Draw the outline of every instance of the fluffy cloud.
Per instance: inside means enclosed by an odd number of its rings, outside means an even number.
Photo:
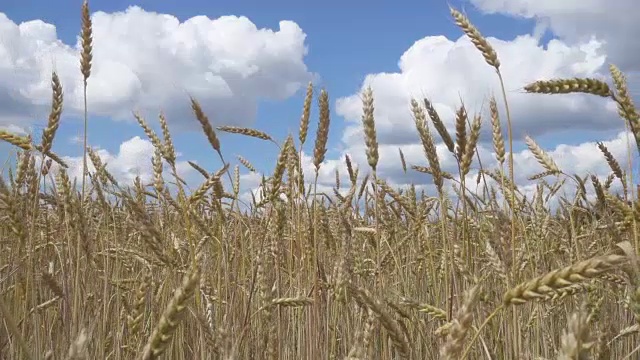
[[[576,174],[582,177],[586,175],[595,175],[602,183],[610,175],[612,171],[596,142],[585,142],[577,145],[559,144],[546,152],[564,173],[570,176]],[[515,177],[520,193],[531,199],[537,191],[535,182],[528,180],[532,176],[545,171],[529,150],[514,152]],[[436,190],[429,175],[409,169],[407,174],[403,174],[396,147],[395,159],[389,159],[398,170],[393,176],[379,175],[392,186],[404,188],[414,183],[417,193],[424,190],[427,195],[436,196]],[[340,160],[326,160],[322,165],[319,175],[319,191],[332,196],[335,185],[335,171],[339,171],[343,194],[350,185],[344,157]],[[635,140],[630,133],[622,131],[613,138],[601,141],[625,171],[628,163],[628,149],[630,149],[634,160],[638,160],[635,154]],[[442,144],[437,149],[443,170],[449,172],[456,180],[460,179],[455,161]],[[415,145],[404,145],[400,147],[404,152],[408,165],[414,164],[428,166],[421,148],[416,150]],[[478,150],[484,169],[491,171],[499,167],[492,148],[481,144]],[[467,188],[471,191],[483,192],[484,182],[476,184],[478,170],[476,166],[466,177]],[[568,179],[562,189],[557,195],[571,199],[575,193],[577,186],[574,180]],[[315,173],[311,156],[305,155],[302,160],[307,181],[311,181]],[[370,171],[365,159],[359,163],[361,180]],[[456,196],[450,189],[454,182],[446,180],[445,186],[449,195]],[[613,192],[622,190],[620,182],[615,180],[611,188]],[[492,179],[486,176],[487,185],[497,185]],[[546,180],[551,184],[557,179],[550,175]],[[588,196],[594,198],[592,188],[588,186]],[[558,199],[556,195],[551,203],[557,204]],[[351,159],[357,158],[357,154],[352,154]],[[406,154],[412,154],[413,162]]]
[[[481,55],[465,36],[453,41],[441,36],[423,38],[417,42],[400,57],[398,73],[381,73],[368,75],[362,87],[372,86],[376,105],[376,122],[381,140],[396,143],[405,143],[407,139],[414,140],[415,127],[410,116],[409,99],[427,97],[432,101],[446,123],[453,125],[454,112],[462,98],[470,114],[488,108],[488,96],[495,94],[501,104],[499,83],[494,70],[484,62]],[[576,47],[570,47],[560,41],[551,41],[545,49],[534,37],[523,35],[512,41],[489,39],[497,51],[502,64],[501,68],[504,78],[515,126],[521,136],[525,133],[536,135],[550,133],[576,123],[574,118],[581,117],[580,125],[582,129],[601,129],[610,127],[610,117],[616,113],[605,101],[594,101],[593,97],[576,95],[547,97],[523,93],[522,86],[536,80],[560,77],[602,77],[606,76],[605,59],[600,50],[600,43],[594,40]],[[355,125],[359,125],[361,113],[360,93],[337,100],[337,112]],[[357,135],[357,131],[351,129],[346,135]]]
[[[104,149],[98,149],[95,151],[108,171],[114,176],[119,183],[131,185],[138,175],[145,185],[153,181],[153,171],[150,154],[154,154],[154,148],[151,142],[136,136],[120,144],[118,153],[111,153]],[[82,173],[82,156],[78,157],[64,157],[65,162],[69,165],[68,172],[70,179],[77,179],[80,181]],[[176,161],[177,172],[187,181],[196,179],[195,172],[186,161]],[[96,171],[90,160],[88,165],[91,172]]]
[[[131,184],[137,175],[144,184],[152,183],[153,171],[149,154],[153,153],[153,145],[149,141],[136,136],[122,143],[117,153],[112,153],[100,148],[96,152],[112,174],[121,184]],[[595,142],[586,142],[574,146],[561,144],[547,152],[563,171],[571,175],[575,173],[580,175],[593,174],[602,180],[608,176],[611,170]],[[341,159],[328,159],[321,165],[318,180],[318,192],[333,197],[337,169],[341,184],[341,193],[346,193],[349,183],[348,174],[343,155]],[[522,193],[530,197],[536,191],[535,186],[531,185],[527,177],[544,171],[535,158],[528,150],[514,153],[516,180]],[[418,192],[425,190],[427,194],[433,195],[435,191],[429,176],[409,169],[406,175],[385,178],[391,185],[403,187],[411,183],[415,183]],[[259,200],[262,174],[249,172],[240,176],[240,199],[245,205],[252,204],[251,192]],[[632,135],[621,131],[617,136],[603,143],[624,168],[627,163],[627,146],[634,147]],[[177,164],[178,172],[191,188],[198,187],[204,179],[182,159]],[[413,145],[401,145],[408,164],[428,165],[423,155],[421,146]],[[443,169],[458,178],[454,160],[444,147],[440,144],[438,151]],[[480,144],[479,154],[486,169],[492,169],[498,166],[492,148]],[[312,156],[303,152],[301,157],[306,183],[311,183],[316,175]],[[82,157],[64,157],[65,161],[69,164],[68,172],[70,177],[79,179],[82,172]],[[360,180],[369,170],[366,160],[359,162],[357,154],[351,154],[352,160],[360,170]],[[476,170],[468,175],[467,184],[472,191],[475,187]],[[401,173],[401,167],[396,147],[395,159],[388,159]],[[575,187],[570,181],[565,191],[570,195]],[[227,189],[231,189],[228,179],[224,176],[223,181]],[[90,171],[95,170],[90,162]],[[382,154],[392,154],[390,150]],[[615,184],[614,188],[619,188],[619,184]]]
[[[487,13],[499,13],[519,17],[534,19],[542,26],[548,27],[554,34],[571,43],[579,43],[588,40],[593,36],[604,42],[606,51],[614,63],[627,70],[640,70],[640,42],[627,40],[640,31],[640,24],[637,20],[637,15],[640,11],[640,2],[633,0],[617,0],[613,2],[608,0],[566,0],[562,1],[552,0],[470,0],[477,8]]]
[[[153,152],[153,146],[149,141],[136,136],[122,143],[117,153],[112,153],[100,148],[96,152],[112,175],[122,184],[132,184],[136,176],[140,176],[143,183],[147,184],[153,182],[153,171],[149,154]],[[560,169],[571,175],[575,173],[581,175],[592,174],[603,180],[610,174],[611,170],[595,142],[586,142],[573,146],[560,144],[547,152],[558,165]],[[345,194],[350,185],[346,166],[343,158],[325,160],[321,166],[318,179],[318,192],[333,197],[337,169],[341,184],[340,192]],[[521,192],[531,198],[537,189],[526,178],[544,171],[530,151],[526,150],[514,154],[516,181],[519,185]],[[434,195],[435,190],[428,175],[409,170],[407,175],[384,179],[392,185],[403,187],[413,182],[418,192],[424,190],[427,194]],[[263,174],[250,172],[240,175],[240,200],[247,206],[252,203],[251,193],[260,201],[260,185]],[[629,133],[621,132],[615,137],[603,143],[624,168],[627,163],[627,146],[633,146],[634,139]],[[191,188],[199,186],[203,179],[187,162],[178,160],[177,164],[178,172]],[[421,148],[411,145],[401,146],[409,164],[427,165]],[[306,182],[310,185],[316,174],[312,155],[303,153],[301,158]],[[498,166],[491,148],[481,145],[478,150],[484,167],[489,170]],[[82,157],[64,157],[65,161],[69,164],[68,175],[79,180],[82,172]],[[453,174],[458,179],[455,162],[443,147],[438,150],[444,170]],[[468,175],[467,184],[471,190],[475,189],[476,170]],[[365,161],[355,166],[360,168],[360,181],[369,170]],[[576,185],[569,181],[564,191],[570,196]],[[232,188],[225,176],[223,182],[228,190]],[[393,161],[400,172],[401,166],[398,158]],[[620,189],[620,184],[614,183],[614,189]],[[89,163],[90,172],[95,168]],[[407,154],[412,154],[412,162]],[[352,155],[352,160],[357,157]]]
[[[262,174],[255,172],[251,172],[240,175],[240,194],[239,199],[242,204],[247,207],[252,206],[254,198],[258,202],[262,200],[261,193]]]
[[[213,20],[203,16],[197,16],[181,22],[174,16],[149,12],[134,6],[123,12],[111,13],[98,12],[92,15],[94,44],[92,74],[89,80],[89,108],[94,114],[120,118],[130,118],[133,109],[155,114],[162,108],[172,122],[190,121],[188,93],[200,100],[205,111],[214,115],[211,120],[236,125],[250,125],[256,114],[256,103],[259,98],[283,99],[290,96],[312,77],[303,61],[306,54],[305,35],[296,22],[281,21],[278,30],[259,29],[246,17],[225,16]],[[65,91],[65,114],[78,114],[82,107],[82,82],[78,64],[79,42],[72,47],[58,39],[55,26],[39,20],[16,24],[0,12],[0,100],[0,124],[16,123],[20,120],[43,119],[46,115],[51,96],[50,79],[52,68],[58,72]]]
[[[558,145],[546,152],[556,163],[560,169],[569,175],[576,174],[583,177],[587,175],[595,175],[602,183],[612,171],[605,158],[595,142],[587,142],[573,146],[562,144]],[[544,171],[530,151],[522,151],[514,155],[516,182],[522,184],[520,190],[530,198],[535,192],[535,186],[527,178],[537,173]],[[624,172],[628,167],[628,151],[631,150],[632,158],[637,159],[635,152],[635,139],[630,133],[623,131],[613,138],[601,142],[619,163]],[[571,199],[577,186],[573,180],[567,182],[559,195],[566,195]],[[621,183],[617,180],[612,185],[611,190],[615,192],[622,189]],[[589,186],[587,190],[593,195]]]
[[[136,177],[140,177],[141,182],[145,185],[153,184],[153,171],[151,154],[155,153],[153,145],[149,140],[135,136],[121,143],[117,152],[113,153],[99,148],[94,150],[108,170],[122,187],[133,185]],[[254,172],[247,172],[240,164],[240,207],[247,210],[252,203],[251,192],[259,202],[260,200],[262,174]],[[198,188],[205,180],[203,176],[192,167],[186,160],[182,160],[182,156],[179,152],[176,164],[177,171],[181,179],[185,181],[187,191]],[[83,165],[81,156],[75,157],[64,156],[63,158],[68,165],[67,172],[71,181],[75,181],[80,185]],[[165,182],[173,196],[177,196],[177,189],[169,166],[163,161],[163,175]],[[227,192],[232,193],[232,186],[226,174],[221,180]],[[91,173],[95,173],[95,168],[89,159],[88,166]],[[53,162],[53,174],[59,170],[59,166]],[[235,165],[233,163],[228,172],[233,175]],[[214,173],[219,169],[206,169]]]
[[[400,183],[426,180],[422,174],[404,174],[399,165],[398,147],[402,149],[407,161],[412,164],[426,165],[409,106],[410,99],[429,97],[451,134],[455,134],[454,115],[462,100],[471,116],[477,112],[484,116],[480,147],[490,146],[490,124],[488,112],[488,99],[493,93],[497,97],[503,121],[505,117],[499,82],[494,69],[487,65],[478,51],[465,36],[453,41],[440,35],[419,40],[401,56],[397,73],[368,74],[361,88],[372,86],[375,102],[375,117],[380,149],[379,176]],[[569,129],[598,131],[622,129],[624,125],[617,117],[615,107],[610,100],[584,95],[551,96],[525,93],[522,86],[540,79],[579,77],[605,78],[607,68],[600,41],[592,40],[572,47],[559,40],[553,40],[544,46],[531,36],[525,35],[510,41],[489,38],[498,53],[513,121],[516,142],[527,134],[535,138]],[[337,113],[346,119],[347,127],[342,138],[345,149],[358,164],[366,164],[366,159],[361,121],[361,95],[360,93],[336,100]],[[444,170],[457,172],[456,164],[442,143],[437,146]],[[506,135],[506,125],[502,128]]]
[[[28,133],[21,127],[16,125],[10,124],[6,125],[0,125],[0,130],[10,132],[10,133],[22,136],[26,136]]]

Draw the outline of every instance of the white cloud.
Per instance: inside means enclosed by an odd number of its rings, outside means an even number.
[[[612,171],[605,158],[595,142],[585,142],[577,145],[560,144],[553,148],[546,151],[548,155],[552,158],[561,170],[570,176],[577,175],[583,177],[587,175],[595,175],[602,183]],[[521,152],[514,154],[515,174],[516,181],[519,185],[520,191],[531,199],[536,190],[535,182],[527,181],[528,177],[545,171],[530,151],[526,150]],[[614,138],[600,141],[619,163],[623,171],[628,171],[629,152],[633,159],[637,159],[635,141],[630,133],[624,131],[617,134]],[[568,196],[570,200],[577,189],[577,185],[574,180],[568,180],[558,195]],[[622,189],[621,183],[617,179],[612,184],[611,191],[616,192]],[[590,180],[587,180],[587,190],[589,197],[593,198],[594,195]],[[554,180],[552,176],[546,178],[551,184]],[[494,166],[495,160],[489,165]],[[638,176],[634,171],[633,177]]]
[[[135,136],[121,143],[116,154],[103,149],[94,149],[95,152],[106,166],[107,171],[117,180],[120,186],[124,187],[132,185],[136,177],[140,177],[141,182],[145,185],[150,185],[153,181],[152,155],[154,151],[153,144],[148,140]],[[260,202],[260,187],[262,174],[255,172],[246,172],[240,165],[240,186],[239,190],[242,209],[246,209],[252,203],[251,192]],[[200,186],[206,179],[185,160],[181,160],[181,156],[178,152],[178,160],[176,164],[177,171],[181,179],[185,181],[187,192],[194,190]],[[83,164],[81,156],[75,157],[64,156],[64,160],[68,165],[67,173],[71,181],[76,180],[80,184]],[[175,180],[168,165],[163,161],[163,177],[172,194],[176,197],[177,191],[175,185]],[[221,178],[224,188],[228,193],[232,193],[232,186],[226,174]],[[89,172],[94,173],[96,169],[88,159]],[[233,177],[235,163],[228,170]],[[54,173],[59,170],[55,162],[53,168]],[[212,173],[220,169],[205,169]]]
[[[295,22],[281,21],[277,30],[260,29],[245,17],[225,16],[213,20],[200,15],[181,22],[174,16],[148,12],[134,5],[123,12],[111,13],[97,12],[92,16],[94,45],[92,74],[89,80],[89,109],[95,114],[130,119],[132,109],[155,114],[162,108],[173,123],[191,121],[188,94],[195,96],[213,121],[239,125],[250,125],[256,114],[256,103],[259,98],[283,99],[288,97],[311,78],[304,61],[306,53],[305,34]],[[16,24],[0,12],[0,99],[7,99],[0,102],[0,124],[14,123],[20,120],[46,117],[51,96],[50,79],[52,69],[58,71],[65,93],[65,114],[78,114],[82,108],[82,82],[78,64],[79,42],[72,47],[59,41],[54,25],[37,20]]]
[[[398,152],[401,148],[409,165],[427,165],[410,110],[410,100],[412,96],[420,100],[425,97],[430,99],[452,135],[455,135],[454,116],[462,98],[470,116],[478,112],[483,115],[483,132],[480,139],[480,148],[490,147],[491,138],[488,99],[494,93],[497,99],[503,123],[503,131],[506,136],[505,113],[498,79],[494,70],[484,62],[482,56],[465,36],[452,41],[441,35],[420,39],[400,57],[399,72],[368,74],[360,89],[371,86],[374,92],[376,129],[380,146],[379,176],[397,184],[431,181],[428,177],[411,171],[407,174],[402,173]],[[592,40],[572,47],[559,40],[552,40],[545,47],[533,37],[524,34],[511,41],[489,38],[499,56],[513,122],[515,140],[520,141],[526,133],[536,139],[543,136],[573,129],[577,132],[622,130],[624,123],[617,118],[616,109],[611,100],[578,94],[553,96],[524,93],[523,86],[539,79],[578,77],[604,78],[606,74],[606,59],[597,40]],[[359,93],[336,100],[336,112],[345,117],[348,125],[342,136],[343,146],[355,162],[367,167],[361,120],[361,97]],[[442,169],[457,174],[456,162],[443,144],[439,142],[437,149]],[[491,160],[482,158],[484,167]],[[439,141],[439,135],[433,130],[434,138]]]
[[[560,144],[545,151],[553,159],[561,170],[569,176],[576,174],[580,176],[594,175],[603,183],[612,171],[605,158],[595,142],[586,142],[576,145]],[[393,164],[395,172],[388,171],[389,176],[379,175],[394,188],[406,188],[411,184],[415,184],[418,196],[423,189],[429,196],[437,196],[436,190],[429,175],[409,169],[407,174],[403,174],[396,147],[394,154],[390,151],[386,152],[387,160]],[[515,177],[519,192],[531,200],[537,190],[535,181],[530,181],[529,177],[545,171],[528,149],[514,153]],[[345,161],[326,160],[321,167],[318,190],[332,196],[335,185],[335,170],[339,170],[343,191],[350,186]],[[621,132],[614,137],[602,142],[618,162],[624,171],[628,171],[628,150],[636,161],[634,137],[629,132]],[[421,148],[417,149],[414,145],[403,145],[402,147],[408,164],[428,165]],[[460,179],[455,163],[444,147],[440,144],[438,151],[443,169],[451,174],[456,180]],[[481,144],[478,149],[485,170],[493,171],[498,165],[492,148]],[[552,207],[556,206],[560,196],[573,199],[577,186],[573,179],[566,179],[564,186],[549,203]],[[471,191],[477,191],[478,195],[483,195],[484,181],[479,184],[476,183],[478,172],[477,161],[466,178],[467,188]],[[370,172],[362,149],[362,160],[355,153],[350,155],[353,162],[358,162],[360,169],[358,187],[366,174]],[[312,175],[315,171],[311,162],[311,157],[305,156],[302,161],[306,174]],[[445,180],[445,190],[449,196],[456,197],[451,187],[460,185],[449,180]],[[591,181],[587,178],[587,196],[593,200],[594,194]],[[622,189],[621,183],[615,179],[610,190],[616,192]],[[549,176],[545,178],[550,185],[565,175],[559,177]],[[490,177],[485,177],[488,185],[499,187]],[[306,176],[307,182],[313,181],[313,177]],[[506,165],[504,175],[508,177]],[[395,153],[396,159],[392,158]]]
[[[612,171],[595,142],[584,142],[577,145],[560,144],[545,151],[562,171],[571,176],[595,175],[602,183]],[[407,174],[403,174],[399,158],[398,147],[388,146],[381,148],[381,161],[391,164],[387,173],[392,176],[380,176],[393,187],[405,188],[412,183],[416,186],[417,195],[424,190],[427,195],[435,195],[436,191],[429,176],[410,169],[411,164],[428,166],[421,145],[411,144],[401,146],[409,168]],[[355,169],[359,168],[358,187],[370,169],[367,164],[364,148],[354,152],[345,151],[339,159],[326,159],[321,165],[318,178],[317,194],[325,194],[334,199],[337,169],[341,185],[339,190],[344,196],[351,185],[344,155],[349,154]],[[118,155],[113,155],[100,151],[103,161],[109,161],[111,171],[116,171],[120,177],[131,180],[139,173],[143,179],[150,181],[152,172],[149,164],[139,168],[130,164],[150,163],[150,159],[146,162],[144,153],[152,150],[152,145],[147,141],[136,137],[123,144]],[[520,192],[530,199],[537,191],[535,182],[527,180],[531,176],[545,171],[529,150],[514,152],[515,176]],[[628,162],[628,150],[636,160],[634,139],[629,133],[622,131],[613,138],[601,141],[626,172]],[[261,200],[261,173],[250,172],[240,175],[240,199],[244,206],[252,204],[252,193],[257,202]],[[437,149],[442,169],[453,175],[455,179],[459,180],[457,164],[443,144],[439,144]],[[478,150],[483,164],[483,168],[490,171],[498,167],[492,147],[487,144],[480,144]],[[313,156],[302,152],[301,157],[306,186],[313,186],[316,171],[313,162]],[[484,183],[476,184],[478,167],[474,160],[473,170],[467,175],[467,187],[472,191],[483,192]],[[183,161],[184,169],[179,170],[181,174],[189,172],[193,176],[187,177],[191,187],[197,186],[204,180]],[[574,180],[568,180],[558,195],[572,197],[576,188]],[[446,180],[445,185],[450,196],[456,196],[451,189],[453,182]],[[617,179],[612,186],[612,191],[619,191],[621,187]],[[225,175],[223,182],[227,191],[231,192],[231,187]],[[556,181],[552,175],[546,178],[549,183]],[[496,185],[488,176],[486,180],[489,185]],[[593,192],[588,182],[589,197],[593,197]],[[557,203],[557,196],[551,203]],[[123,160],[130,157],[136,160]]]
[[[261,201],[261,190],[262,174],[255,172],[251,172],[240,175],[240,192],[239,199],[243,205],[247,207],[253,204],[253,199],[255,198],[257,202]]]
[[[144,185],[153,181],[153,170],[151,161],[154,150],[153,144],[148,140],[135,136],[121,143],[117,153],[112,153],[104,149],[96,149],[95,152],[100,158],[103,164],[106,164],[106,168],[114,177],[118,182],[124,185],[131,185],[137,176],[139,176]],[[82,174],[83,160],[81,156],[75,157],[67,156],[63,158],[69,167],[67,170],[70,180],[76,178],[79,182]],[[177,161],[176,165],[179,175],[187,180],[195,179],[195,172],[186,161]],[[94,172],[95,168],[89,159],[88,162],[89,171]],[[168,172],[164,171],[167,179]]]
[[[23,128],[17,125],[9,124],[7,125],[0,125],[0,130],[6,131],[16,135],[25,136],[29,133]]]
[[[638,22],[638,13],[640,13],[640,2],[633,0],[565,0],[561,1],[553,0],[469,0],[479,9],[487,13],[498,13],[521,17],[534,19],[546,25],[554,34],[571,43],[578,43],[586,41],[595,35],[600,41],[604,42],[604,46],[612,61],[621,67],[630,70],[640,70],[640,42],[631,40],[640,30],[640,22]]]
[[[409,101],[412,96],[418,98],[429,97],[445,122],[452,126],[455,111],[462,98],[471,116],[475,111],[488,110],[488,96],[494,93],[502,106],[499,83],[494,70],[484,62],[481,55],[465,36],[454,42],[441,36],[424,38],[418,41],[403,54],[399,62],[399,72],[369,74],[361,88],[371,85],[373,89],[376,108],[376,123],[380,139],[390,143],[403,143],[416,140],[415,129],[410,113]],[[581,129],[596,129],[611,128],[610,116],[615,116],[614,108],[607,108],[607,101],[579,95],[559,96],[542,96],[524,93],[523,86],[536,80],[560,77],[603,77],[605,58],[599,50],[599,43],[594,40],[580,46],[570,47],[559,41],[551,41],[546,49],[533,38],[525,34],[510,42],[490,38],[498,53],[515,127],[520,136],[525,133],[536,135],[554,132],[574,123],[579,116]],[[337,112],[355,127],[360,127],[361,106],[360,93],[337,100]],[[354,128],[348,130],[344,143],[351,143],[349,136],[360,136]]]

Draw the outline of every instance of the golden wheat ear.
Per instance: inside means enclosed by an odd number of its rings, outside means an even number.
[[[324,160],[327,149],[326,148],[328,140],[330,121],[330,110],[329,99],[327,91],[322,90],[318,99],[319,109],[319,119],[313,155],[313,163],[316,169],[316,172],[319,171],[320,165]]]
[[[374,117],[374,101],[372,87],[368,87],[363,94],[363,112],[362,121],[364,130],[365,138],[367,160],[371,168],[375,173],[379,158],[378,146]]]
[[[628,263],[628,257],[623,255],[611,254],[592,258],[551,272],[520,284],[506,292],[503,301],[504,305],[520,305],[532,300],[540,299],[544,299],[547,294],[559,291],[569,286],[580,283],[586,280],[596,278],[601,275],[614,270],[624,264]]]
[[[162,314],[158,323],[148,341],[143,351],[141,358],[143,360],[151,360],[158,359],[166,349],[173,337],[173,335],[182,318],[188,302],[193,295],[199,283],[200,277],[200,270],[196,268],[191,270],[184,278],[180,287],[176,289],[172,298]]]
[[[13,145],[20,148],[25,151],[30,151],[33,147],[32,142],[30,137],[25,137],[14,134],[4,130],[0,130],[0,139]]]
[[[531,93],[552,94],[585,93],[604,97],[610,97],[612,94],[608,84],[597,79],[587,78],[574,78],[572,79],[565,79],[543,80],[532,83],[523,87],[526,91]]]

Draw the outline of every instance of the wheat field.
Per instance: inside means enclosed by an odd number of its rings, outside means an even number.
[[[350,184],[335,183],[334,195],[320,196],[316,187],[327,149],[331,117],[328,93],[308,85],[297,135],[278,140],[261,130],[226,126],[214,128],[195,97],[189,100],[198,123],[221,167],[210,171],[190,163],[202,176],[202,183],[194,189],[187,187],[176,168],[176,154],[167,120],[161,116],[159,135],[140,114],[134,116],[154,146],[152,183],[119,184],[87,141],[87,80],[91,75],[93,39],[89,3],[82,6],[80,71],[84,79],[85,99],[83,177],[70,179],[64,159],[55,153],[53,144],[63,111],[64,91],[56,73],[52,73],[52,101],[48,122],[39,140],[0,130],[0,139],[16,147],[15,164],[0,177],[0,359],[561,359],[640,359],[640,268],[638,263],[640,207],[631,164],[620,164],[602,143],[597,144],[611,170],[606,180],[562,168],[529,136],[523,140],[545,171],[528,179],[538,187],[534,197],[526,197],[514,180],[512,127],[506,91],[489,101],[490,119],[468,114],[463,105],[456,111],[455,134],[451,134],[428,99],[413,99],[409,104],[429,167],[407,164],[401,151],[397,166],[406,172],[421,171],[437,191],[433,194],[418,194],[414,186],[396,190],[377,175],[378,155],[373,90],[367,89],[362,96],[363,123],[368,168],[359,168],[345,157]],[[611,84],[599,79],[552,79],[521,85],[534,101],[544,101],[544,94],[591,93],[593,101],[612,100],[640,152],[640,117],[627,88],[624,74],[611,64]],[[248,136],[280,149],[276,162],[250,204],[240,201],[240,168],[257,171],[245,158],[227,159],[218,132]],[[450,14],[503,84],[498,53],[464,14],[452,8]],[[310,141],[311,107],[319,107],[313,154],[316,178],[303,177],[300,148]],[[489,127],[498,168],[482,168],[476,152],[483,124]],[[442,141],[457,161],[459,174],[442,171],[435,144]],[[574,184],[576,192],[567,198],[559,193],[564,183]],[[480,169],[472,191],[468,183],[472,169]]]

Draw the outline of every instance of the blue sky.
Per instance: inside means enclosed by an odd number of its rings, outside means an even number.
[[[527,51],[537,51],[541,67],[550,67],[546,73],[530,68],[539,62],[527,63],[531,67],[512,70],[514,74],[533,80],[541,76],[584,74],[606,75],[606,64],[612,59],[621,64],[633,64],[618,51],[628,45],[607,41],[616,35],[616,29],[594,29],[592,33],[573,33],[560,25],[570,13],[578,29],[588,17],[603,11],[598,2],[590,8],[569,4],[567,9],[559,9],[551,2],[482,0],[460,1],[371,1],[366,3],[326,1],[320,4],[294,1],[182,1],[178,2],[96,0],[89,2],[92,13],[100,11],[109,16],[135,5],[146,11],[172,15],[181,22],[203,14],[213,21],[224,15],[246,16],[258,29],[266,28],[278,31],[281,20],[294,21],[306,36],[304,43],[309,52],[301,58],[307,70],[295,74],[288,80],[303,86],[294,94],[275,101],[256,94],[257,114],[254,124],[248,119],[232,120],[267,132],[282,141],[290,131],[296,139],[304,93],[303,73],[317,75],[316,89],[327,88],[332,102],[332,121],[328,158],[332,162],[326,168],[335,168],[344,153],[352,153],[360,149],[345,133],[358,132],[357,117],[349,104],[361,89],[369,74],[401,74],[405,79],[389,85],[394,76],[379,76],[373,81],[377,107],[384,107],[387,97],[396,106],[393,95],[385,90],[399,84],[420,82],[424,84],[407,86],[407,93],[420,91],[438,102],[440,93],[468,93],[467,87],[449,88],[446,82],[435,84],[420,68],[420,60],[412,60],[410,69],[401,72],[399,65],[400,57],[424,37],[444,36],[450,43],[446,55],[450,57],[465,40],[458,41],[462,34],[449,15],[449,5],[464,11],[485,36],[494,37],[504,42],[497,51],[501,57],[501,46],[512,64],[520,62],[518,46],[522,46],[523,60]],[[516,114],[531,114],[522,118],[522,134],[531,132],[542,145],[552,150],[561,143],[578,148],[582,142],[597,140],[615,140],[622,129],[620,120],[612,120],[610,127],[601,119],[612,114],[604,100],[556,100],[529,95],[529,105],[516,101]],[[7,0],[0,10],[15,24],[37,19],[55,25],[57,39],[71,47],[75,45],[80,26],[80,1],[19,1]],[[106,110],[90,116],[90,143],[116,157],[121,144],[136,136],[146,139],[131,115],[128,120],[118,120]],[[169,118],[178,151],[183,154],[181,159],[195,161],[213,171],[221,165],[198,129],[178,126],[176,120],[183,124],[185,113],[177,110],[174,114],[180,119]],[[236,135],[221,134],[222,148],[228,161],[238,154],[250,159],[260,171],[270,171],[277,154],[274,145]],[[467,57],[485,72],[479,79],[474,79],[476,72],[460,60],[462,82],[466,76],[482,93],[468,106],[479,111],[491,90],[492,73],[483,63],[480,55],[466,48],[458,57]],[[78,157],[81,146],[71,140],[82,132],[81,121],[72,115],[64,116],[54,149],[63,156]],[[172,104],[187,103],[187,83],[174,83],[182,75],[174,73],[173,85],[180,89],[172,92],[165,103],[147,107],[149,117]],[[381,116],[387,127],[382,136],[391,147],[407,146],[408,153],[413,142],[394,138],[394,117],[401,113],[390,108]],[[544,33],[539,43],[515,44],[516,37]],[[311,151],[315,133],[316,113],[314,108],[311,130],[304,150]],[[510,96],[521,96],[519,78],[506,86]],[[429,70],[444,77],[453,67],[448,59],[441,70]],[[399,183],[406,179],[389,169],[385,174]],[[569,165],[577,155],[566,149],[557,154],[567,157]],[[40,82],[47,80],[41,66],[33,69]],[[588,114],[576,110],[581,101],[589,101]],[[213,108],[206,112],[216,125],[221,125]],[[39,133],[45,121],[31,121],[30,125]],[[26,123],[19,119],[10,119],[3,123],[20,126]],[[555,51],[547,51],[548,41],[560,42]],[[541,118],[552,119],[547,122],[530,113],[542,108]],[[64,83],[65,93],[78,83]],[[0,37],[5,43],[18,40],[3,37],[0,26]],[[58,67],[56,55],[46,60]],[[580,122],[574,127],[568,119],[574,117]],[[26,97],[26,104],[43,100]],[[634,6],[632,2],[624,0],[620,6]],[[9,152],[7,145],[0,145],[0,152]],[[337,99],[343,99],[342,111],[338,109]],[[11,90],[11,84],[5,79],[3,87]],[[442,105],[459,106],[444,99]],[[224,114],[230,119],[235,115],[231,110]],[[158,63],[155,68],[172,72]],[[480,85],[483,79],[490,79],[487,86]],[[95,55],[94,63],[101,62],[101,56]],[[122,30],[119,36],[126,39],[128,35]],[[122,108],[118,111],[130,112],[133,108]],[[145,41],[155,41],[151,33]],[[109,34],[112,29],[105,29],[102,33]],[[290,66],[280,59],[282,67]],[[597,56],[608,57],[600,62]],[[532,77],[523,76],[529,70]],[[252,86],[247,82],[242,89]],[[595,119],[584,119],[587,114]],[[628,65],[630,71],[638,70]]]
[[[91,11],[113,12],[124,11],[130,6],[137,5],[148,11],[171,14],[183,21],[194,16],[203,15],[213,19],[225,15],[246,16],[259,27],[276,28],[281,20],[295,20],[307,35],[308,54],[305,59],[310,71],[318,74],[321,80],[316,86],[326,88],[333,99],[351,94],[358,89],[368,73],[397,70],[398,57],[417,40],[427,35],[444,35],[453,40],[462,35],[449,15],[447,2],[443,1],[370,2],[365,6],[337,1],[310,4],[293,1],[264,2],[260,1],[231,1],[217,2],[185,0],[180,2],[130,1],[91,1]],[[16,23],[37,19],[56,25],[59,39],[68,44],[74,44],[80,28],[78,1],[66,1],[55,3],[47,1],[9,1],[2,11]],[[255,126],[283,140],[290,131],[296,135],[304,94],[303,88],[297,95],[283,102],[261,101]],[[534,22],[497,15],[480,17],[473,7],[460,0],[450,3],[457,8],[465,8],[469,15],[477,19],[476,23],[486,35],[509,39],[532,30]],[[113,151],[132,133],[143,135],[136,122],[112,124],[108,119],[92,121],[90,126],[92,143]],[[243,138],[221,135],[230,140],[224,141],[225,151],[240,152],[249,159],[254,151],[275,150],[257,141],[242,141],[242,145],[235,146]],[[206,139],[199,137],[195,142],[191,133],[188,141],[178,143],[178,149],[203,162],[207,160],[205,154],[198,154],[198,149],[206,149]],[[68,124],[60,128],[59,137],[70,138],[82,132],[80,123]],[[339,135],[344,128],[342,120],[335,115],[330,134]],[[59,152],[68,153],[61,145]],[[333,136],[330,140],[339,140],[338,136]],[[276,155],[271,151],[270,158]]]

